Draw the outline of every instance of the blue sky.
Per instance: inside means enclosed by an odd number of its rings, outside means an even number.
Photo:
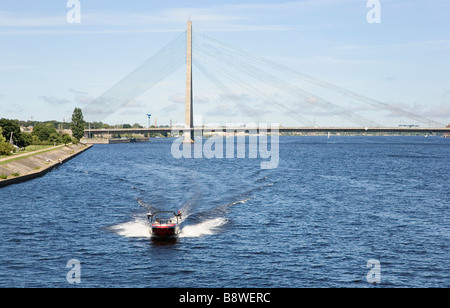
[[[81,23],[69,24],[66,18],[67,11],[66,0],[0,0],[0,117],[23,119],[70,121],[73,108],[85,106],[183,32],[189,17],[193,20],[194,31],[206,34],[220,41],[345,88],[446,124],[450,121],[450,2],[446,0],[421,1],[413,0],[381,0],[381,24],[369,24],[365,18],[369,10],[366,0],[318,0],[280,1],[258,0],[236,1],[155,1],[81,0]],[[181,68],[170,77],[106,119],[92,119],[113,124],[134,123],[147,124],[146,113],[152,113],[160,125],[183,121],[185,73]],[[194,70],[195,105],[194,112],[206,122],[249,122],[247,118],[198,72]],[[341,97],[329,97],[330,100],[385,125],[408,124],[412,121],[391,112],[379,111],[364,105],[346,101]],[[339,126],[349,124],[334,116],[284,97],[275,91],[267,94],[279,98],[320,126]],[[237,88],[235,93],[244,99],[270,121],[290,125],[299,125],[281,113],[271,112],[271,108]],[[319,89],[314,89],[317,96],[326,95]]]

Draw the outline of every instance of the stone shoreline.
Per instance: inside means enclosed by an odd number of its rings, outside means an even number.
[[[50,151],[41,151],[35,154],[31,153],[23,158],[12,160],[16,157],[10,157],[5,164],[0,164],[0,175],[6,175],[8,179],[0,179],[0,188],[13,184],[21,183],[44,175],[48,172],[92,147],[92,145],[79,144],[77,145],[69,145],[60,147]],[[10,158],[12,161],[8,162]]]

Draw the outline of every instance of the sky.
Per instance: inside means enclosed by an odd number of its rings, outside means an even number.
[[[192,19],[194,32],[207,35],[221,42],[346,89],[444,124],[450,124],[450,2],[446,0],[380,0],[379,23],[370,23],[367,18],[373,7],[368,7],[368,0],[277,0],[217,1],[80,0],[79,23],[67,18],[73,8],[68,0],[0,0],[0,118],[43,121],[52,120],[69,122],[74,108],[86,106],[185,31],[188,18]],[[88,121],[101,121],[114,125],[139,123],[148,126],[147,112],[152,114],[152,124],[164,125],[184,122],[185,68],[181,68],[163,81],[106,118],[93,116]],[[194,112],[197,123],[247,123],[252,121],[194,66]],[[385,126],[417,123],[394,112],[377,109],[336,94],[328,96],[325,90],[318,88],[313,93]],[[348,121],[272,89],[266,94],[291,108],[319,126],[349,126]],[[303,126],[240,88],[232,86],[233,94],[256,110],[268,121],[288,126]],[[301,80],[290,79],[293,84],[303,87]],[[254,87],[265,87],[255,82]]]

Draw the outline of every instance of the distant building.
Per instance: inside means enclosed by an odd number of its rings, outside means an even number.
[[[21,126],[20,128],[21,132],[25,132],[32,133],[33,131],[33,126],[29,126],[27,127]]]
[[[70,129],[63,129],[63,130],[59,132],[62,134],[68,134],[69,136],[73,136],[72,134],[72,130]]]

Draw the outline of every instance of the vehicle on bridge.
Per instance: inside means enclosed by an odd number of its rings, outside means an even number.
[[[156,212],[151,212],[147,213],[147,218],[151,220],[151,228],[150,233],[151,231],[152,238],[159,239],[172,239],[177,237],[180,232],[179,224],[182,214],[179,210],[177,214],[170,211],[158,211]]]

